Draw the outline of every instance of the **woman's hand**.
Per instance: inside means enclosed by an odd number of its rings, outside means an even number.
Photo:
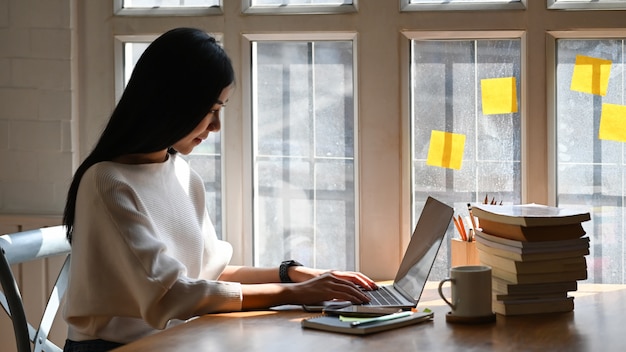
[[[378,287],[375,282],[362,273],[349,271],[334,271],[315,269],[302,266],[293,266],[288,269],[288,275],[294,283],[288,284],[277,283],[278,273],[275,268],[257,268],[233,266],[228,266],[220,276],[220,280],[237,282],[241,282],[243,300],[242,305],[243,310],[267,308],[273,306],[287,304],[318,304],[323,301],[340,300],[347,301],[357,304],[368,302],[369,298],[361,290],[372,290]]]
[[[366,290],[373,290],[378,288],[375,282],[360,272],[344,271],[334,271],[315,269],[302,266],[293,266],[289,268],[288,276],[295,282],[303,282],[323,275],[327,273],[331,273],[336,277],[353,283]]]
[[[299,304],[316,304],[320,302],[333,300],[348,301],[357,304],[369,302],[369,298],[362,292],[358,285],[365,283],[370,279],[359,273],[345,272],[326,272],[311,279],[290,285],[292,291],[294,303]]]

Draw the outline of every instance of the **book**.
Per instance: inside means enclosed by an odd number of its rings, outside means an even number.
[[[471,208],[473,215],[479,218],[479,226],[484,219],[507,224],[527,227],[540,226],[551,226],[573,224],[584,222],[590,220],[590,213],[586,211],[582,211],[577,209],[563,208],[549,206],[537,204],[505,205],[474,204]]]
[[[564,299],[560,298],[550,298],[534,300],[512,301],[493,301],[493,305],[492,305],[494,312],[504,315],[520,315],[546,313],[567,312],[574,310],[574,297],[568,297]]]
[[[343,321],[337,316],[332,316],[324,315],[301,320],[301,327],[332,332],[357,335],[365,335],[385,331],[432,320],[434,316],[434,312],[414,312],[408,316],[395,319],[352,326],[350,321]]]
[[[571,239],[545,241],[533,242],[516,240],[500,237],[484,231],[476,231],[476,240],[497,248],[517,251],[521,249],[525,252],[547,252],[560,251],[568,249],[588,248],[590,240],[589,237],[583,237]]]
[[[511,301],[516,300],[514,301],[527,300],[533,300],[551,298],[559,298],[563,299],[568,297],[568,291],[554,292],[541,293],[519,294],[507,294],[499,293],[494,290],[494,299],[501,301]]]
[[[503,257],[493,255],[480,251],[479,252],[479,257],[482,264],[501,269],[508,272],[520,274],[532,274],[556,272],[568,271],[587,270],[587,265],[586,260],[584,256],[565,258],[550,259],[538,261],[518,261]]]
[[[499,278],[508,282],[518,284],[547,283],[561,281],[574,281],[587,279],[587,272],[586,268],[581,270],[533,274],[517,274],[502,270],[497,267],[492,267],[492,277]]]
[[[589,246],[577,249],[566,249],[553,252],[524,253],[520,250],[511,250],[493,247],[481,242],[478,239],[475,244],[479,254],[483,252],[494,255],[519,261],[537,261],[553,259],[584,256],[590,254]]]
[[[554,282],[534,284],[515,284],[496,277],[492,277],[492,291],[499,294],[520,295],[524,294],[529,295],[540,295],[548,293],[568,292],[577,291],[577,281],[575,280]]]
[[[479,218],[479,223],[482,231],[499,237],[522,241],[548,241],[572,239],[578,238],[583,236],[587,233],[580,222],[555,226],[538,226],[528,227],[519,225],[515,225],[494,221],[484,218]]]
[[[488,247],[520,254],[543,253],[555,253],[583,249],[589,249],[590,237],[583,237],[575,239],[558,241],[528,242],[511,240],[489,235],[481,231],[477,231],[475,236],[478,249]],[[483,246],[478,246],[480,244]]]

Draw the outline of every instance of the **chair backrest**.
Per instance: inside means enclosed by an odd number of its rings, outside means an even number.
[[[47,339],[56,314],[59,308],[67,286],[70,255],[70,245],[66,239],[64,226],[54,226],[4,235],[0,236],[0,279],[3,292],[0,292],[0,304],[11,318],[14,328],[17,347],[19,352],[31,351],[31,342],[33,347],[32,351],[59,351],[63,350]],[[12,265],[53,256],[65,255],[66,259],[50,295],[41,320],[38,326],[30,324],[26,318],[21,294],[11,268]]]

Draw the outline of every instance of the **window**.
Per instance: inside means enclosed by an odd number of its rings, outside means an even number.
[[[597,282],[626,282],[623,253],[624,224],[622,143],[597,138],[603,104],[624,105],[623,41],[626,36],[623,11],[555,11],[549,2],[511,1],[432,1],[428,3],[405,0],[368,1],[366,6],[356,1],[253,3],[249,1],[219,1],[217,6],[172,8],[159,3],[160,7],[121,9],[122,1],[81,1],[78,59],[79,65],[78,119],[69,129],[79,158],[91,151],[124,83],[123,45],[111,45],[115,37],[134,46],[126,52],[140,51],[139,46],[173,27],[189,25],[217,35],[232,59],[237,75],[237,87],[223,116],[222,129],[213,145],[189,157],[214,193],[209,210],[223,237],[234,245],[233,264],[276,265],[288,256],[322,268],[357,269],[376,279],[390,279],[395,274],[426,195],[432,195],[455,207],[456,215],[466,215],[466,202],[480,201],[487,195],[501,201],[589,207],[593,220],[583,225],[592,238],[592,253],[588,258],[590,280]],[[605,97],[569,90],[575,59],[578,54],[612,61],[611,73]],[[428,165],[428,153],[433,130],[465,135],[461,169]],[[493,114],[483,112],[483,82],[499,78],[507,79],[518,110]],[[438,273],[433,273],[432,281],[445,274],[450,251],[445,245],[438,255]],[[588,8],[601,9],[600,4],[619,5],[615,2],[591,1]],[[552,35],[559,40],[546,46]]]
[[[455,207],[460,214],[464,214],[467,203],[481,201],[486,197],[514,205],[521,202],[521,113],[516,92],[522,91],[519,85],[521,74],[521,38],[505,39],[459,40],[412,39],[411,44],[411,123],[413,219],[415,223],[421,212],[424,201],[430,194]],[[450,150],[451,158],[458,158],[460,164],[456,167],[448,163],[430,159],[435,148],[450,148],[454,138],[464,138],[464,144],[457,149]],[[516,88],[506,96],[489,98],[486,84],[494,79],[510,86],[512,81]],[[448,262],[444,256],[440,256],[433,271],[443,277],[447,274]],[[438,147],[434,131],[446,134],[451,140]],[[502,98],[507,104],[504,110],[493,112],[490,104],[499,102]],[[447,237],[459,237],[451,227]],[[494,33],[485,37],[498,37]]]
[[[223,218],[222,209],[222,178],[221,133],[210,133],[207,139],[200,145],[194,149],[192,153],[184,157],[194,169],[203,178],[206,194],[205,202],[210,216],[214,225],[218,237],[222,238],[223,229],[222,228]],[[132,37],[118,37],[118,45],[122,47],[123,65],[123,76],[120,80],[126,85],[131,76],[133,68],[144,51],[156,36]],[[118,91],[118,100],[123,90],[123,86]]]
[[[589,10],[626,10],[626,3],[622,0],[547,0],[547,5],[549,9],[560,10],[582,10],[584,9]]]
[[[123,8],[168,8],[191,7],[199,7],[197,8],[206,7],[219,6],[219,0],[123,0]]]
[[[327,5],[346,5],[354,3],[350,0],[250,0],[251,6],[288,6],[304,6]]]
[[[354,105],[353,44],[351,40],[327,41],[252,41],[252,99],[254,184],[254,227],[255,265],[270,266],[286,258],[298,258],[309,266],[355,269],[355,236],[356,232],[355,185],[355,112]]]
[[[243,12],[249,14],[327,14],[353,12],[356,11],[357,0],[243,0]]]
[[[524,9],[526,0],[400,0],[400,6],[403,11],[446,11],[469,10],[489,10]]]
[[[124,16],[183,16],[203,14],[204,15],[221,14],[221,2],[224,0],[113,0],[115,15]]]
[[[560,206],[579,207],[592,210],[592,220],[582,224],[591,239],[591,260],[587,261],[589,281],[600,283],[625,283],[625,241],[626,231],[625,224],[626,214],[624,208],[626,197],[626,130],[616,139],[603,139],[604,128],[603,121],[618,119],[614,128],[623,126],[626,109],[626,80],[624,76],[626,44],[626,37],[611,39],[558,39],[556,45],[556,117],[557,201]],[[588,67],[594,81],[585,86],[586,80],[582,73]]]

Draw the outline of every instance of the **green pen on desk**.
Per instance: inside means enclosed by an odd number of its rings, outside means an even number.
[[[395,313],[387,315],[372,318],[361,320],[356,321],[352,321],[350,324],[351,327],[356,327],[361,325],[366,324],[391,320],[409,316],[413,314],[413,312],[411,311],[402,311],[404,312]]]

